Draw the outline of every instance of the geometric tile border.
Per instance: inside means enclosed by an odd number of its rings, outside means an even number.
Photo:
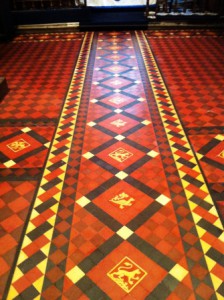
[[[93,33],[86,33],[76,65],[56,132],[53,141],[40,185],[28,223],[17,261],[8,295],[8,299],[40,299],[45,288],[52,284],[51,294],[59,288],[62,281],[50,282],[47,277],[48,267],[51,263],[51,250],[54,246],[54,235],[61,201],[64,183],[66,184],[66,173],[71,155],[74,132],[79,123],[77,119],[82,95],[93,39]],[[219,272],[219,258],[223,237],[223,228],[212,200],[195,156],[188,141],[166,88],[150,48],[142,32],[135,32],[137,39],[158,108],[170,147],[188,203],[191,214],[190,218],[193,228],[185,235],[181,232],[183,238],[189,235],[189,243],[199,239],[199,250],[203,249],[204,256],[200,261],[203,270],[208,271],[208,277],[203,277],[202,285],[207,283],[210,288],[213,284],[217,299],[222,299],[221,289],[223,284]],[[107,257],[112,249],[116,240],[116,247],[121,243],[134,246],[136,241],[147,244],[148,243],[134,233],[135,229],[134,222],[130,222],[127,227],[115,221],[113,226],[117,227],[116,232],[104,245],[103,251]],[[80,264],[67,272],[66,276],[82,291],[91,283],[91,272],[97,272],[88,261],[92,257],[95,263],[100,263],[101,257],[93,254]],[[176,288],[174,282],[182,281],[188,273],[180,264],[176,264],[165,255],[160,255],[160,260],[166,260],[168,274],[164,280],[157,286],[156,290],[162,299],[163,285],[172,277],[172,288]],[[107,280],[116,279],[118,272],[125,267],[130,267],[134,274],[140,275],[139,282],[144,281],[146,274],[142,265],[134,259],[126,257],[109,268]],[[157,197],[154,207],[159,208],[175,201],[163,195]],[[90,192],[87,197],[82,197],[77,203],[84,207],[83,211],[91,212],[92,203],[89,199]],[[128,183],[131,179],[129,174],[121,171],[115,174],[116,178],[112,181],[113,185],[119,179],[124,179]],[[135,281],[129,286],[124,284],[128,293],[137,285],[137,276]],[[55,268],[49,268],[52,272],[57,271],[62,272],[55,262]],[[107,299],[106,294],[98,298],[96,293],[92,299]],[[99,221],[98,215],[99,211],[95,211],[94,218]],[[87,290],[86,296],[80,296],[80,300],[90,295]],[[137,227],[147,221],[143,218]],[[151,253],[155,252],[154,247],[150,247]],[[198,281],[197,273],[193,284]],[[205,206],[209,207],[205,213],[203,208]],[[60,298],[55,293],[52,298]],[[153,258],[157,259],[158,250]],[[45,218],[40,214],[45,211]],[[111,241],[111,249],[107,248]],[[118,173],[124,177],[119,178]],[[192,247],[192,252],[197,249]],[[159,297],[155,292],[155,298]],[[46,293],[43,298],[47,299]],[[216,251],[218,246],[220,252]],[[127,294],[127,298],[132,296]],[[97,287],[94,291],[98,292]],[[195,227],[193,226],[192,217]]]
[[[8,295],[8,299],[13,299],[19,296],[26,287],[23,277],[24,273],[31,271],[36,272],[35,283],[30,278],[29,288],[25,291],[30,294],[30,298],[35,299],[40,297],[51,244],[52,237],[64,180],[68,162],[71,145],[73,138],[73,134],[76,123],[85,76],[93,37],[93,33],[87,33],[84,39],[70,85],[70,86],[61,115],[56,133],[53,142],[43,176],[40,185],[22,244],[14,273]],[[33,259],[27,255],[24,249],[34,244],[36,239],[42,236],[44,241],[39,250],[33,255]],[[43,223],[37,227],[34,224],[39,214],[37,209],[43,204],[48,206],[48,215]]]
[[[136,32],[136,34],[147,71],[159,112],[165,128],[166,133],[179,175],[181,179],[185,192],[198,235],[204,254],[208,270],[210,270],[211,279],[218,299],[223,296],[217,291],[222,284],[222,282],[215,270],[217,262],[208,255],[209,251],[213,249],[214,242],[213,240],[209,240],[207,236],[208,232],[216,232],[215,236],[220,243],[223,243],[224,236],[223,227],[218,216],[216,208],[210,195],[194,154],[189,143],[174,106],[164,83],[158,67],[149,45],[145,37],[142,32]],[[192,201],[192,197],[196,194],[202,196],[202,200],[212,206],[208,214],[215,218],[214,222],[205,221],[203,217],[200,213],[200,202],[198,205]],[[188,175],[188,171],[196,173],[195,179]],[[178,142],[180,146],[179,149],[175,147]]]

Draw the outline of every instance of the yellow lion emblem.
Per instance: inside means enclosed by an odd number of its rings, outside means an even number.
[[[128,292],[130,289],[130,287],[135,285],[136,281],[138,281],[141,277],[141,271],[138,269],[133,269],[134,265],[128,262],[125,262],[124,265],[119,267],[117,271],[116,271],[111,274],[110,275],[112,279],[126,291]]]
[[[133,264],[129,263],[130,262],[126,262],[123,264],[125,265],[118,268],[118,271],[115,272],[111,275],[115,278],[113,279],[117,279],[117,278],[124,281],[126,279],[128,283],[128,284],[132,285],[134,282],[134,280],[138,280],[140,277],[140,275],[141,273],[139,269],[130,270],[133,269]]]
[[[140,282],[147,274],[147,272],[145,271],[128,257],[125,257],[121,262],[108,273],[106,274],[124,290],[129,293],[136,285],[140,283]]]
[[[131,203],[135,201],[135,200],[127,195],[127,194],[123,192],[123,193],[120,194],[116,196],[112,199],[110,201],[120,206],[118,207],[121,209],[122,209],[127,206],[131,206],[133,204]]]

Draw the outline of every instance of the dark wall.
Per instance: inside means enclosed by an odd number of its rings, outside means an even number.
[[[69,8],[71,9],[66,8],[62,8],[58,9],[28,10],[12,11],[13,19],[16,25],[35,24],[57,23],[74,22],[80,22],[84,17],[85,19],[86,10],[88,10],[89,9],[77,8]]]
[[[203,11],[207,11],[214,12],[218,13],[222,15],[223,12],[224,0],[198,0],[199,8]]]
[[[0,37],[1,39],[10,38],[13,34],[14,30],[14,26],[12,16],[10,4],[10,1],[8,0],[0,0]]]

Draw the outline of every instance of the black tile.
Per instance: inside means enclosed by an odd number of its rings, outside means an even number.
[[[112,230],[115,232],[119,230],[122,227],[121,224],[107,213],[97,206],[95,205],[91,202],[85,206],[85,209],[91,213],[93,215],[100,221],[110,228]]]
[[[180,158],[176,161],[188,167],[193,169],[196,165],[193,163],[183,158]]]
[[[36,211],[40,214],[45,211],[49,208],[53,206],[53,205],[57,203],[57,201],[53,198],[49,199],[49,200],[44,202],[35,208]]]
[[[222,253],[213,248],[210,248],[206,253],[206,255],[213,259],[215,261],[220,265],[224,267],[224,253]]]
[[[162,205],[161,204],[157,202],[153,202],[146,208],[141,212],[126,225],[129,228],[133,231],[135,231],[136,230],[152,217],[160,208],[161,210]]]
[[[98,156],[93,156],[95,157],[90,158],[90,160],[98,165],[109,172],[115,175],[116,174],[120,171],[120,170],[109,164],[103,160],[97,157]]]
[[[30,286],[30,287],[26,289],[16,297],[13,299],[18,300],[26,300],[35,299],[38,295],[39,297],[39,292],[32,286]]]
[[[207,163],[219,169],[224,171],[224,164],[222,164],[216,161],[204,156],[205,157],[203,157],[199,160]]]
[[[52,228],[52,224],[51,226],[48,222],[46,222],[42,224],[37,227],[26,235],[32,240],[35,240],[36,239]]]
[[[168,272],[176,265],[176,263],[172,261],[172,260],[162,253],[160,252],[146,241],[141,238],[135,234],[132,234],[128,239],[129,242],[141,252],[147,256],[149,258]]]
[[[39,251],[32,255],[32,257],[28,258],[24,261],[18,265],[19,269],[24,273],[26,273],[32,269],[41,262],[45,259],[46,259],[46,255],[41,251]]]
[[[131,165],[125,169],[124,170],[125,173],[130,174],[139,168],[152,159],[152,158],[148,156],[144,156],[144,157],[140,159],[136,162]]]
[[[224,232],[221,229],[213,225],[204,219],[202,219],[196,224],[201,227],[213,235],[217,237],[221,237],[219,236]]]
[[[117,177],[112,177],[112,178],[108,180],[102,185],[96,188],[87,194],[86,193],[86,197],[90,200],[93,200],[103,193],[108,189],[113,186],[120,181]]]
[[[204,184],[204,183],[200,181],[195,178],[191,177],[190,175],[186,174],[183,178],[183,179],[199,188],[200,187]]]
[[[220,141],[216,139],[212,139],[210,142],[205,145],[199,150],[197,152],[203,155],[207,155],[206,154],[220,143]]]
[[[100,289],[100,288],[96,286],[94,282],[90,281],[92,280],[87,277],[85,277],[83,278],[77,282],[77,285],[89,299],[94,300],[110,300],[110,299],[106,294],[105,292]]]

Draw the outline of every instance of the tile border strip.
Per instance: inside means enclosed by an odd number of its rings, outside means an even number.
[[[204,196],[203,200],[212,206],[209,213],[217,219],[213,224],[206,220],[206,221],[212,227],[216,227],[219,233],[218,236],[216,234],[216,240],[222,243],[224,239],[224,234],[223,227],[205,181],[202,174],[195,155],[188,140],[174,105],[164,82],[155,58],[143,32],[139,32],[135,32],[145,65],[156,103],[157,103],[158,110],[163,123],[166,134],[174,159],[185,193],[199,239],[204,255],[208,270],[209,270],[215,293],[216,293],[217,299],[221,299],[221,295],[217,291],[222,284],[222,280],[214,273],[212,271],[218,264],[207,255],[206,255],[213,246],[204,238],[207,232],[205,228],[201,226],[203,219],[197,212],[197,206],[191,199],[195,192],[190,191],[190,185],[193,184],[183,178],[188,175],[184,165],[181,161],[180,151],[176,148],[173,145],[179,141],[181,145],[188,149],[187,153],[188,161],[195,167],[191,168],[197,173],[196,181],[200,182],[200,186],[196,187]],[[164,112],[164,101],[168,104],[167,110],[172,113],[172,118]],[[178,133],[179,138],[177,138],[176,133]],[[175,142],[171,140],[174,138]]]
[[[83,90],[84,84],[93,38],[94,33],[86,33],[80,52],[65,101],[61,114],[58,126],[50,149],[49,154],[34,204],[26,230],[16,265],[7,297],[8,300],[18,297],[20,293],[16,288],[15,283],[21,279],[25,275],[21,268],[24,266],[29,258],[23,249],[35,242],[35,232],[42,226],[36,227],[33,222],[40,215],[36,209],[36,208],[43,203],[50,200],[52,202],[48,209],[49,213],[44,224],[46,231],[39,233],[44,237],[47,242],[40,249],[39,253],[41,253],[42,257],[39,262],[34,266],[40,275],[39,278],[30,284],[39,294],[35,299],[40,299],[45,276],[49,253],[58,209],[67,167],[68,163],[73,136],[76,125],[76,122]],[[56,184],[50,185],[56,178],[58,179]],[[61,139],[65,133],[66,137],[61,144]],[[63,149],[58,156],[57,151],[61,148]],[[55,165],[58,167],[53,171]]]

